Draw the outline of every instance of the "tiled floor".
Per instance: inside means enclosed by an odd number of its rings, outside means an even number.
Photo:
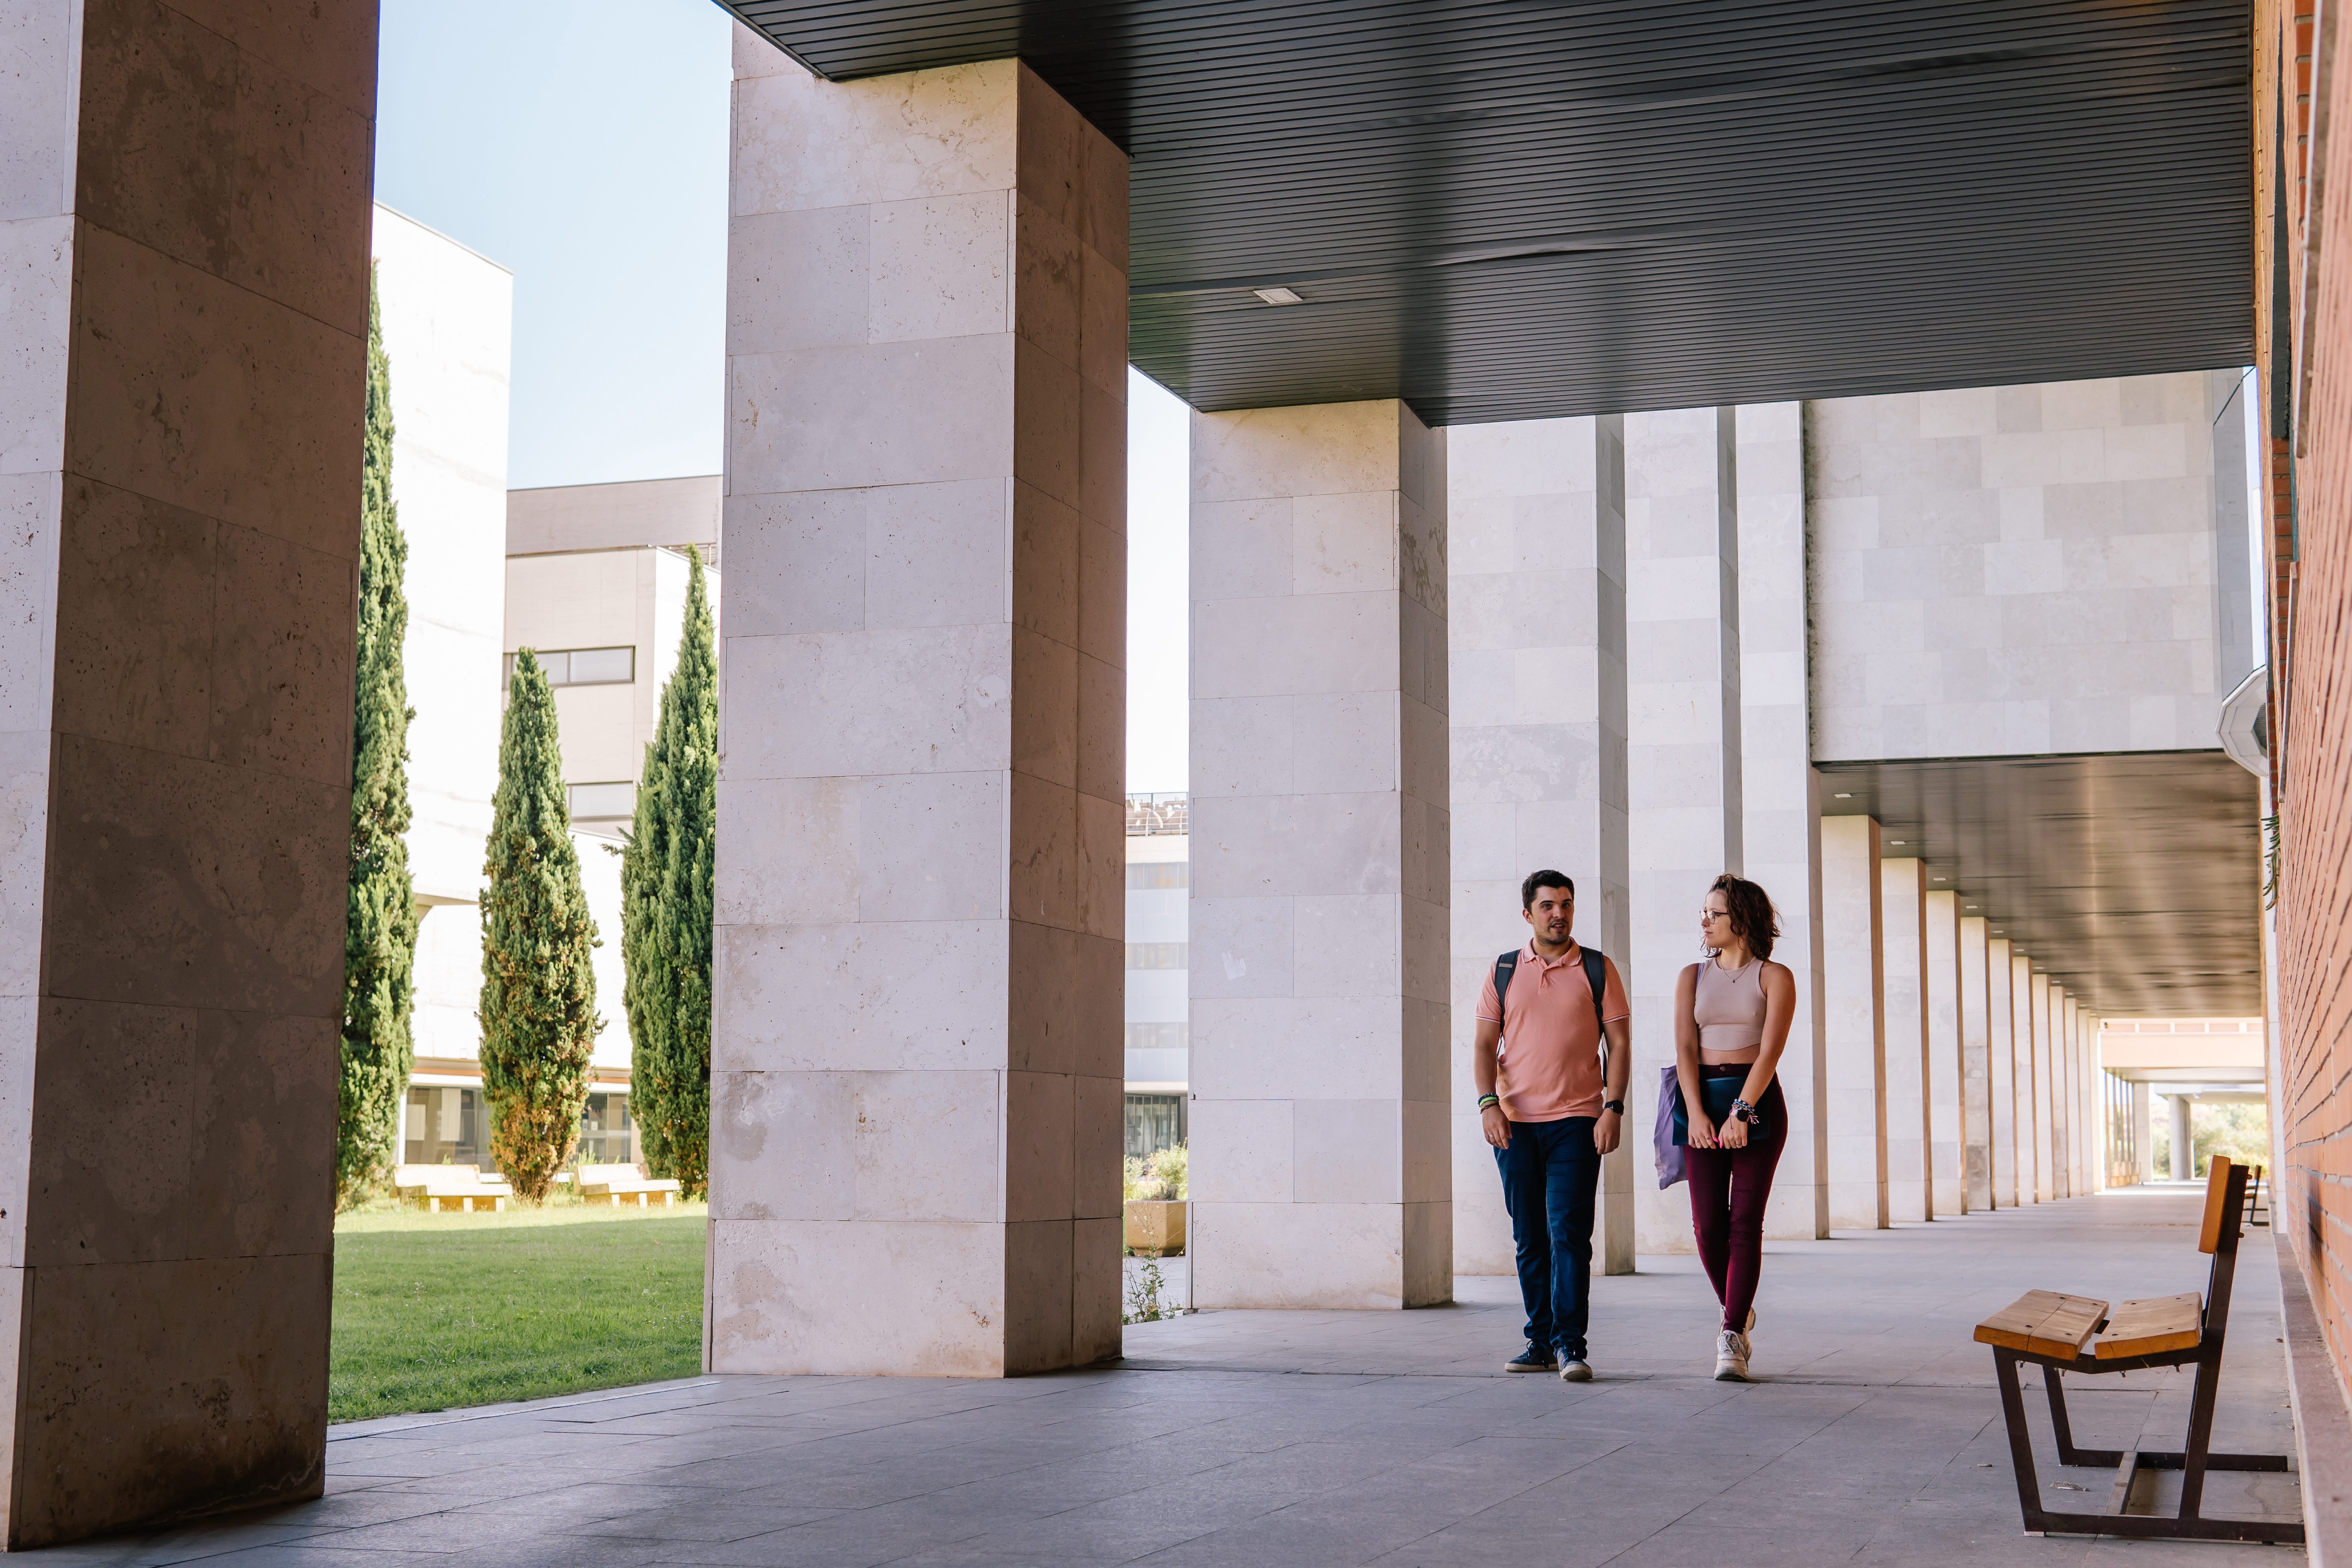
[[[1769,1247],[1753,1386],[1709,1381],[1712,1300],[1689,1258],[1644,1258],[1644,1274],[1598,1282],[1591,1385],[1502,1373],[1518,1342],[1516,1295],[1502,1279],[1463,1279],[1456,1307],[1404,1313],[1211,1313],[1130,1329],[1119,1368],[1006,1382],[730,1377],[440,1417],[394,1418],[334,1431],[325,1500],[255,1519],[42,1553],[42,1563],[402,1565],[868,1564],[1475,1565],[2060,1564],[2285,1562],[2283,1549],[2023,1537],[1986,1351],[1969,1341],[1972,1322],[2032,1285],[2119,1299],[2202,1288],[2190,1196],[2129,1193],[1834,1240]],[[2242,1253],[2216,1446],[2290,1450],[2272,1241],[2255,1230]],[[2186,1375],[2158,1373],[2074,1394],[2077,1436],[2087,1444],[2181,1429]],[[2215,1475],[2208,1511],[2295,1512],[2294,1478]],[[2056,1470],[2038,1423],[2053,1502],[2103,1507],[2107,1473]]]

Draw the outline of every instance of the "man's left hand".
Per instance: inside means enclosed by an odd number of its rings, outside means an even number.
[[[1618,1113],[1604,1110],[1597,1118],[1593,1132],[1593,1142],[1597,1152],[1605,1155],[1613,1152],[1617,1147],[1621,1138],[1622,1120]]]

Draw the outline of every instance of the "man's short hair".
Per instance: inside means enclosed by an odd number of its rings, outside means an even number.
[[[1575,895],[1574,881],[1565,874],[1552,869],[1540,869],[1528,876],[1522,883],[1522,910],[1531,908],[1538,889],[1549,887],[1563,888],[1572,900]]]

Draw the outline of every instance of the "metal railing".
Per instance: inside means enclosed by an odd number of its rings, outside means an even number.
[[[1127,795],[1125,808],[1125,833],[1129,837],[1189,834],[1189,796],[1184,794]]]

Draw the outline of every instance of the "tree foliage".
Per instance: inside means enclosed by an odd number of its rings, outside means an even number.
[[[497,1164],[523,1200],[541,1203],[577,1145],[597,1032],[592,952],[598,943],[570,829],[554,699],[547,676],[530,649],[517,654],[502,731],[499,776],[486,862],[483,900],[482,1069],[492,1121],[491,1151]]]
[[[394,425],[389,397],[389,365],[372,287],[365,416],[362,542],[356,648],[352,815],[347,907],[345,1002],[341,1032],[336,1188],[338,1207],[348,1207],[379,1187],[397,1157],[402,1110],[414,1059],[411,1023],[418,920],[404,835],[412,821],[405,767],[407,726],[415,712],[406,704],[403,654],[408,613],[403,586],[407,550],[390,489]]]
[[[664,689],[656,734],[647,745],[622,875],[626,1006],[633,1044],[632,1109],[651,1173],[678,1179],[688,1195],[702,1196],[708,1188],[715,806],[718,731],[715,635],[699,552],[691,550],[688,595],[677,666]]]

